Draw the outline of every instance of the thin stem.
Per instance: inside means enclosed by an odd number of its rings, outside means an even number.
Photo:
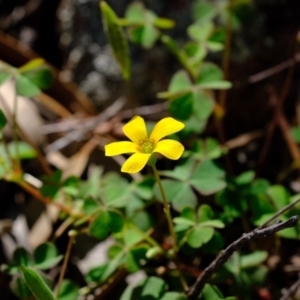
[[[13,182],[15,182],[17,184],[25,190],[35,198],[47,205],[51,204],[57,207],[62,211],[66,213],[71,216],[74,216],[75,218],[73,211],[69,208],[60,203],[56,202],[52,202],[51,199],[45,197],[35,188],[29,184],[21,178],[20,180],[19,178]],[[81,217],[84,215],[77,215],[77,217]]]
[[[66,272],[67,266],[69,259],[72,247],[74,241],[75,235],[71,235],[69,240],[67,248],[64,259],[62,267],[59,278],[56,291],[56,299],[58,298],[60,289],[61,287],[62,282]]]
[[[166,215],[170,232],[173,242],[173,249],[176,254],[178,251],[177,241],[172,219],[170,211],[170,206],[167,201],[163,187],[161,181],[159,174],[155,165],[153,163],[152,167],[156,181],[157,181],[162,197],[164,206],[164,211]]]
[[[54,239],[56,239],[60,237],[68,228],[70,225],[74,223],[74,218],[70,217],[68,217],[59,227],[55,232],[54,235]]]
[[[177,258],[178,248],[176,236],[170,210],[170,206],[167,201],[160,177],[156,167],[155,164],[151,164],[151,166],[153,170],[155,178],[159,186],[160,191],[162,196],[164,207],[164,211],[166,215],[170,232],[173,242],[172,246],[174,253],[174,262],[176,266],[179,280],[184,290],[186,291],[188,290],[188,286],[180,270],[179,265]]]
[[[0,142],[2,142],[5,153],[11,165],[12,166],[13,166],[13,162],[10,156],[7,144],[7,142],[4,135],[2,133],[1,139],[0,137]],[[0,164],[7,172],[7,174],[11,173],[12,170],[7,166],[6,162],[2,159],[0,159]]]
[[[292,202],[281,209],[277,212],[269,219],[257,228],[259,228],[259,229],[264,227],[269,224],[269,223],[273,221],[282,214],[289,210],[291,208],[295,205],[300,201],[300,196],[298,197]]]
[[[150,235],[151,234],[151,230],[145,233],[137,227],[135,227],[135,229],[138,233],[139,231],[139,234],[143,234],[144,236],[144,240],[146,241],[154,247],[162,248],[161,247]]]

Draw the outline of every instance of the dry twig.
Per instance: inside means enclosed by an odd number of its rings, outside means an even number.
[[[295,226],[299,218],[296,214],[284,222],[280,221],[266,228],[262,229],[257,228],[252,231],[248,233],[244,233],[240,238],[235,241],[224,250],[221,251],[217,257],[202,273],[197,279],[193,286],[189,289],[187,293],[188,299],[193,300],[197,298],[199,294],[202,290],[205,284],[209,279],[229,258],[234,252],[238,250],[247,243],[256,239],[261,238],[265,238],[270,235],[277,232],[287,228]]]
[[[71,143],[83,139],[84,135],[88,132],[95,128],[98,124],[107,120],[111,118],[123,107],[125,103],[125,99],[121,97],[117,100],[110,106],[104,111],[95,118],[89,120],[84,124],[81,125],[83,126],[79,129],[72,131],[68,133],[51,144],[47,146],[46,150],[47,154],[49,152],[57,151],[67,146]]]

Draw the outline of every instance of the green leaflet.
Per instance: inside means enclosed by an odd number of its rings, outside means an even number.
[[[26,284],[29,288],[35,297],[39,300],[55,300],[55,298],[53,294],[40,275],[33,269],[22,266],[20,268],[23,275],[23,278]]]
[[[122,27],[121,27],[119,19],[115,13],[107,3],[101,0],[100,4],[100,8],[102,12],[103,20],[106,31],[107,32],[108,38],[113,50],[113,53],[120,66],[123,78],[126,80],[130,79],[131,63],[129,54],[129,50],[126,38]]]

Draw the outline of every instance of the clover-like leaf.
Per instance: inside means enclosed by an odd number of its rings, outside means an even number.
[[[35,69],[30,70],[22,72],[21,74],[28,79],[36,86],[41,89],[45,89],[49,87],[52,83],[53,79],[53,75],[51,70],[49,67],[45,66],[42,66]]]
[[[166,284],[162,279],[157,277],[152,276],[144,279],[137,285],[135,286],[129,285],[125,290],[120,299],[121,300],[126,300],[137,299],[141,300],[154,299],[162,299],[162,297],[166,289]]]
[[[226,149],[220,145],[218,141],[214,139],[210,138],[205,139],[207,140],[196,140],[192,146],[193,156],[198,159],[205,159],[203,158],[210,159],[215,159],[221,157],[225,152],[226,154]]]
[[[43,195],[44,196],[53,199],[57,196],[59,191],[61,187],[61,183],[62,171],[58,170],[57,169],[54,173],[48,176],[43,176],[42,179],[44,183],[40,190]]]
[[[122,230],[123,224],[123,219],[119,212],[113,211],[111,211],[103,210],[94,218],[90,224],[89,229],[89,233],[93,236],[97,238],[102,239],[106,238],[109,234],[111,232],[115,232],[113,233],[119,232]]]
[[[11,158],[16,159],[30,159],[35,158],[37,154],[35,149],[32,146],[25,142],[21,141],[19,141],[16,143],[13,141],[7,145],[7,147],[8,151]]]
[[[28,78],[20,74],[16,77],[16,90],[17,94],[26,97],[33,97],[39,95],[41,92],[40,88]]]
[[[200,42],[202,41],[206,41],[212,32],[214,27],[213,24],[214,23],[208,22],[204,24],[195,23],[189,26],[188,29],[188,33],[190,37],[191,38],[196,41]]]
[[[225,188],[226,187],[226,183],[224,179],[225,173],[222,169],[217,166],[210,160],[206,160],[201,163],[196,169],[191,176],[189,181],[192,186],[203,195],[207,195],[215,193]]]
[[[63,281],[60,287],[59,294],[57,300],[73,300],[78,298],[79,294],[79,288],[76,284],[69,280],[63,280]]]
[[[159,299],[161,300],[186,300],[188,299],[184,294],[176,292],[168,292],[164,294],[162,298]]]
[[[132,2],[127,8],[125,13],[125,17],[129,22],[130,25],[141,25],[144,23],[145,19],[145,9],[144,5],[140,2]]]
[[[214,64],[210,63],[203,63],[201,67],[199,73],[199,75],[197,79],[197,84],[200,88],[205,89],[226,89],[231,88],[232,84],[230,82],[223,80],[223,74],[220,68]]]
[[[187,243],[193,248],[198,248],[202,245],[208,242],[212,237],[214,233],[214,229],[210,227],[206,227],[196,226],[195,227],[191,229],[187,235]]]
[[[28,266],[32,265],[32,260],[30,255],[25,248],[21,247],[18,247],[14,252],[13,257],[13,261],[14,265],[19,266]]]
[[[212,285],[206,284],[205,285],[203,289],[201,297],[200,296],[199,300],[236,300],[236,298],[234,297],[230,297],[224,298],[224,297],[217,287]]]
[[[48,269],[56,265],[62,260],[63,256],[64,255],[59,255],[56,246],[52,243],[48,242],[48,243],[41,244],[41,245],[37,247],[34,253],[35,268],[45,270],[43,269]]]
[[[141,262],[146,259],[146,254],[149,247],[147,244],[142,244],[131,248],[126,254],[125,263],[126,268],[129,272],[133,273],[141,269]]]
[[[201,1],[195,1],[194,5],[193,3],[192,11],[195,22],[196,21],[201,24],[201,23],[205,23],[211,20],[216,16],[218,12],[217,7],[214,3],[205,2]]]
[[[282,186],[278,185],[275,185],[268,188],[267,193],[271,199],[274,206],[276,210],[278,210],[289,204],[290,195],[288,191]]]
[[[266,260],[268,256],[268,252],[264,251],[253,251],[255,252],[246,255],[242,255],[240,258],[240,266],[243,268],[251,268],[257,266],[261,264]]]
[[[186,207],[195,207],[197,202],[195,195],[190,187],[188,183],[182,182],[178,182],[171,180],[162,180],[162,184],[168,201],[171,203],[174,208],[175,209],[179,211],[183,210]],[[156,198],[162,201],[162,197],[158,186],[157,183],[154,187],[154,194]]]

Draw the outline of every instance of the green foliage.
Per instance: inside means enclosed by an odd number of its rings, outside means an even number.
[[[292,128],[291,129],[291,135],[294,140],[298,143],[300,143],[300,127],[294,127]]]
[[[199,160],[208,159],[212,159],[210,160],[216,159],[220,157],[227,152],[227,149],[219,144],[217,140],[210,138],[205,139],[207,140],[196,140],[191,147],[191,151],[190,155],[196,159]]]
[[[187,207],[181,212],[181,216],[173,219],[176,225],[175,230],[181,233],[182,239],[181,237],[180,244],[187,243],[190,247],[195,248],[200,248],[204,244],[208,243],[212,238],[214,234],[216,228],[224,228],[224,223],[220,220],[214,219],[214,215],[213,211],[209,205],[203,204],[198,209],[196,213],[195,213],[194,209]]]
[[[199,300],[236,300],[236,298],[234,297],[228,297],[224,298],[224,297],[216,286],[211,286],[213,285],[206,284],[204,287],[202,294]]]
[[[17,248],[14,253],[13,258],[13,264],[9,266],[10,273],[15,273],[15,267],[24,266],[31,266],[37,269],[48,269],[56,265],[61,261],[63,256],[58,254],[57,250],[54,244],[47,242],[37,247],[34,253],[33,257],[23,248]]]
[[[121,300],[145,299],[163,299],[167,286],[163,280],[157,277],[148,277],[141,281],[138,285],[134,286],[128,286],[127,288],[122,295],[120,299]],[[169,298],[172,299],[176,299],[176,297],[174,298]]]
[[[36,157],[36,151],[30,145],[25,142],[21,141],[16,142],[18,143],[12,142],[8,143],[7,147],[10,158],[15,159],[22,159],[20,160],[27,159],[32,159]]]
[[[177,59],[181,66],[168,80],[164,91],[157,94],[158,98],[166,102],[169,115],[184,123],[185,127],[175,136],[183,145],[185,150],[180,161],[167,164],[157,158],[157,164],[163,171],[158,172],[164,179],[157,178],[157,173],[147,172],[147,167],[156,165],[156,156],[141,173],[131,177],[112,172],[101,165],[87,170],[82,179],[77,176],[65,177],[64,171],[58,170],[43,176],[41,188],[37,189],[26,181],[20,160],[37,158],[36,150],[23,141],[18,141],[17,132],[13,141],[7,142],[1,131],[0,156],[0,178],[18,184],[43,202],[58,206],[62,212],[59,217],[62,224],[58,231],[67,228],[76,233],[71,237],[76,241],[77,235],[89,235],[100,243],[109,244],[102,254],[107,258],[100,265],[95,265],[85,274],[86,286],[80,289],[76,284],[67,279],[58,284],[48,278],[47,272],[61,262],[63,257],[53,243],[47,242],[37,247],[32,254],[22,247],[17,248],[10,263],[1,265],[1,270],[13,277],[10,286],[14,294],[22,300],[34,297],[38,300],[72,300],[82,296],[90,297],[98,290],[106,292],[122,278],[122,300],[139,299],[150,300],[188,300],[184,288],[184,278],[191,287],[198,275],[233,239],[258,226],[265,225],[279,211],[284,211],[277,217],[284,221],[293,215],[299,215],[299,206],[294,202],[299,200],[299,194],[291,195],[291,190],[281,185],[257,177],[256,171],[248,170],[236,176],[235,170],[229,174],[230,164],[226,164],[222,156],[228,153],[230,146],[219,130],[228,107],[218,100],[219,93],[233,87],[215,61],[222,61],[220,51],[229,51],[227,43],[234,36],[232,31],[238,30],[251,12],[251,0],[216,1],[196,0],[192,6],[193,21],[186,29],[185,43],[181,43],[162,32],[174,28],[174,20],[159,17],[156,13],[146,8],[142,2],[133,2],[127,7],[124,18],[119,18],[111,7],[104,1],[99,2],[103,23],[114,55],[119,65],[124,79],[129,80],[131,76],[131,63],[128,40],[150,51],[158,44],[167,48]],[[270,268],[266,263],[270,250],[279,252],[280,238],[297,240],[300,228],[292,227],[279,232],[265,245],[260,243],[242,248],[243,252],[235,252],[223,266],[215,272],[211,280],[215,285],[206,283],[198,296],[197,300],[215,300],[254,299],[258,288],[266,286]],[[35,97],[49,87],[52,81],[52,72],[43,59],[35,59],[17,69],[3,62],[0,66],[0,85],[10,79],[15,83],[16,96]],[[143,279],[125,287],[128,278],[123,276],[142,274]],[[294,141],[300,144],[300,128],[296,126],[289,132]],[[6,126],[8,117],[0,109],[0,131]],[[238,297],[227,297],[222,294],[223,287],[228,294]],[[104,139],[111,139],[107,131]],[[52,289],[57,291],[58,297],[54,296]],[[290,168],[294,168],[298,162],[294,162]]]
[[[128,45],[122,28],[120,24],[120,21],[115,13],[111,8],[105,1],[101,1],[100,6],[106,31],[108,36],[109,41],[112,47],[114,55],[121,68],[123,78],[127,80],[130,78],[131,67],[131,63],[129,53]]]
[[[246,299],[251,299],[251,297],[245,295],[252,292],[250,291],[260,286],[264,286],[267,274],[267,269],[262,263],[267,259],[268,255],[266,251],[257,251],[246,255],[242,255],[236,252],[224,266],[226,272],[222,271],[220,273],[224,273],[220,276],[225,276],[228,278],[232,278],[233,282],[232,290],[234,290],[236,295],[242,296]]]
[[[0,130],[2,130],[5,126],[7,123],[7,119],[3,111],[0,109]]]
[[[175,24],[173,20],[163,18],[159,18],[154,12],[149,10],[145,8],[142,2],[132,2],[128,7],[125,13],[125,19],[120,20],[122,25],[128,27],[128,35],[131,41],[135,43],[140,45],[146,49],[152,48],[160,36],[160,29],[168,29],[173,28]]]
[[[43,178],[42,179],[44,183],[40,190],[43,196],[48,197],[46,198],[54,199],[57,195],[61,186],[61,180],[62,172],[59,170],[58,170],[51,175],[47,176],[43,176]]]
[[[90,224],[89,231],[91,235],[100,239],[102,239],[106,238],[109,234],[111,232],[117,233],[118,232],[122,229],[123,225],[123,221],[122,217],[119,213],[112,211],[101,211],[100,213],[96,215],[96,216]]]
[[[63,257],[62,255],[58,255],[58,252],[54,244],[50,243],[45,243],[37,247],[34,253],[34,258],[35,268],[43,270],[48,269],[56,265],[61,261]]]
[[[36,96],[41,93],[41,89],[45,89],[49,87],[52,83],[52,72],[50,68],[46,66],[44,61],[40,59],[34,59],[28,63],[18,69],[19,73],[16,77],[16,90],[17,94],[23,96],[28,97],[32,97]]]
[[[79,290],[78,286],[71,281],[69,280],[64,280],[61,285],[58,296],[58,299],[56,300],[73,300],[78,298],[79,294]]]
[[[22,299],[25,299],[31,296],[32,294],[31,290],[29,288],[22,277],[16,276],[14,276],[11,282],[10,287],[13,293],[18,297]]]
[[[0,70],[0,85],[1,85],[8,80],[11,76],[12,75],[8,72],[3,70]]]
[[[11,265],[2,265],[2,270],[13,275],[13,279],[11,283],[11,288],[14,294],[22,299],[26,299],[33,295],[38,299],[55,299],[54,295],[49,288],[49,279],[42,273],[38,270],[44,270],[52,268],[60,262],[63,256],[58,254],[56,247],[52,243],[48,242],[37,247],[34,253],[33,257],[23,248],[17,248],[13,256],[13,261]],[[58,300],[71,300],[76,298],[79,294],[79,289],[76,284],[75,284],[69,280],[64,280],[61,286]]]
[[[26,284],[29,288],[37,300],[55,300],[55,296],[54,295],[46,284],[42,278],[34,269],[22,266],[20,267],[23,277],[23,278]]]
[[[172,180],[168,179],[163,179],[162,184],[166,193],[167,200],[171,202],[174,208],[180,211],[186,207],[196,207],[196,197],[195,190],[203,195],[208,195],[213,194],[225,188],[226,184],[225,179],[224,181],[225,172],[221,169],[213,162],[210,160],[205,160],[200,162],[192,158],[186,160],[183,164],[177,167],[172,171],[164,171],[160,173],[163,175],[172,178]],[[157,184],[154,185],[154,194],[158,199],[162,199]]]
[[[6,144],[2,143],[0,143],[0,179],[9,177],[12,169],[15,162],[16,161],[35,158],[36,156],[36,151],[29,145],[25,142],[20,141],[16,142],[13,141]]]
[[[213,112],[214,106],[214,100],[211,93],[206,90],[209,89],[226,89],[231,87],[231,85],[228,81],[224,81],[221,69],[212,63],[204,63],[195,70],[195,82],[193,83],[189,76],[188,72],[184,70],[179,71],[174,74],[169,85],[167,92],[162,92],[157,95],[160,98],[169,100],[169,109],[170,113],[174,118],[185,121],[186,125],[185,131],[189,132],[191,130],[190,126],[192,125],[193,133],[200,133],[204,130],[204,126]],[[191,122],[196,123],[194,127]]]

